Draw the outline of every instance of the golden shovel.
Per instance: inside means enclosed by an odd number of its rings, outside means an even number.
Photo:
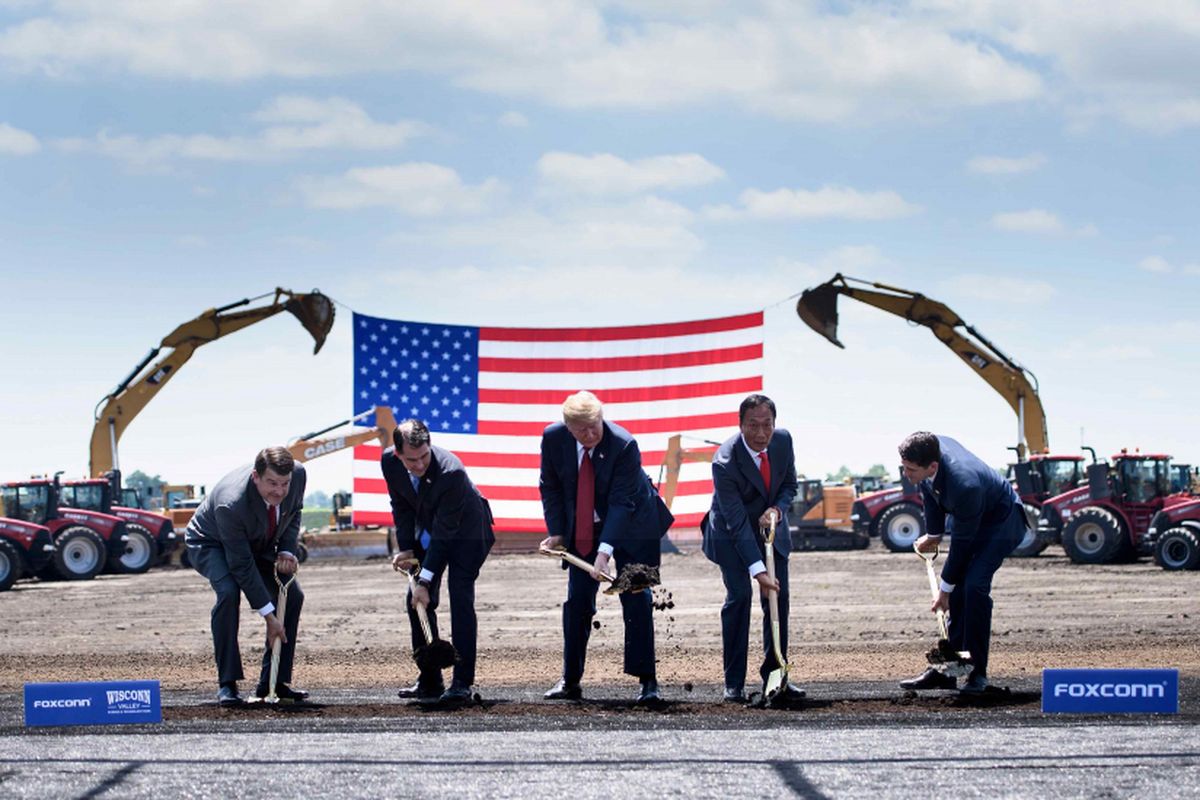
[[[639,564],[630,564],[617,578],[601,571],[600,578],[610,584],[604,591],[605,594],[618,594],[641,591],[659,583],[658,569]],[[560,559],[588,573],[592,571],[593,565],[569,552],[564,548],[549,548],[539,547],[539,554]]]
[[[438,671],[454,666],[459,656],[452,643],[441,639],[434,639],[425,604],[414,601],[413,605],[426,642],[425,646],[417,649],[413,656],[421,672]],[[395,569],[405,571],[411,596],[416,586],[416,574],[420,568],[420,562],[414,558],[393,565]]]
[[[940,637],[937,645],[927,653],[926,658],[933,667],[944,674],[954,677],[958,677],[968,674],[974,669],[970,662],[971,656],[968,651],[955,651],[949,643],[947,616],[945,611],[938,609],[936,613]],[[932,599],[936,602],[940,593],[940,585],[934,569],[934,564],[940,552],[940,548],[928,553],[917,548],[914,542],[914,550],[925,563]]]
[[[277,681],[281,655],[282,638],[276,638],[272,645],[272,657],[269,678],[269,692],[262,702],[274,704],[282,702],[276,692]],[[286,619],[287,595],[290,586],[296,579],[298,572],[298,565],[296,570],[292,572],[286,581],[282,581],[277,569],[275,573],[275,578],[278,588],[278,606],[277,613],[281,623]]]
[[[782,651],[780,633],[778,599],[778,592],[773,589],[768,592],[768,606],[775,658],[779,666],[768,675],[764,689],[764,699],[769,702],[786,693],[788,682],[788,665]],[[776,577],[773,550],[773,543],[776,533],[776,518],[772,514],[769,529],[766,533],[765,564],[769,578],[774,581]]]

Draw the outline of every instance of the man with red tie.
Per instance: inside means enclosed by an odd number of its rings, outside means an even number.
[[[788,559],[792,547],[787,514],[798,487],[791,434],[775,427],[776,406],[767,396],[756,394],[744,398],[739,409],[739,432],[720,445],[712,463],[714,493],[711,508],[701,525],[703,553],[719,566],[727,595],[721,611],[725,702],[745,703],[744,683],[746,678],[752,585],[756,583],[762,595],[764,659],[760,670],[764,683],[769,673],[779,667],[773,652],[771,627],[767,615],[767,591],[778,591],[779,602],[781,651],[786,660],[789,600]],[[776,580],[769,578],[764,562],[766,544],[762,532],[774,521],[777,529],[774,543]],[[803,691],[789,684],[787,694],[793,697],[803,696]]]
[[[297,550],[306,477],[304,469],[284,447],[270,447],[260,451],[253,462],[224,476],[204,498],[186,529],[185,540],[193,567],[209,580],[217,597],[210,616],[219,683],[218,704],[227,707],[243,704],[236,682],[244,677],[238,639],[240,597],[244,595],[266,626],[267,642],[256,692],[257,697],[268,696],[272,645],[275,639],[283,639],[275,696],[295,702],[306,698],[309,693],[290,687],[298,624],[304,596],[297,582],[292,583],[287,593],[286,618],[280,621],[275,613],[278,591],[274,572],[288,576],[298,569]]]
[[[632,563],[660,566],[660,539],[674,520],[643,470],[638,444],[624,428],[603,419],[602,404],[592,392],[582,391],[568,397],[562,406],[563,422],[547,426],[542,437],[539,487],[549,536],[541,545],[550,548],[562,547],[593,564],[591,572],[563,563],[568,572],[567,598],[563,605],[564,658],[561,680],[544,695],[546,699],[582,699],[581,685],[600,576],[614,560],[618,573]],[[638,704],[653,704],[661,699],[656,679],[651,592],[647,589],[620,595],[624,624],[624,671],[640,680]]]

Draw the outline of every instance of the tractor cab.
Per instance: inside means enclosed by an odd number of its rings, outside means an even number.
[[[1112,469],[1107,471],[1107,494],[1119,503],[1133,506],[1152,505],[1162,506],[1160,500],[1178,492],[1172,486],[1175,472],[1172,467],[1170,455],[1157,454],[1151,455],[1133,454],[1124,451],[1112,457]],[[1103,490],[1091,478],[1094,471],[1098,480],[1100,470],[1089,469],[1089,482],[1093,489],[1093,497],[1100,500],[1103,496]]]
[[[1197,489],[1196,470],[1189,464],[1172,463],[1172,477],[1171,484],[1172,494],[1197,494]]]
[[[1008,478],[1014,482],[1023,502],[1039,505],[1044,499],[1062,494],[1081,484],[1084,479],[1084,460],[1082,456],[1066,455],[1035,454],[1027,461],[1009,465]]]
[[[26,483],[11,483],[0,486],[0,515],[44,526],[48,522],[58,517],[57,508],[57,496],[50,481],[40,480]]]
[[[138,489],[130,487],[125,487],[121,489],[121,505],[125,507],[139,509],[145,509],[146,507]]]
[[[0,485],[0,499],[8,516],[48,527],[56,546],[53,568],[59,576],[71,580],[90,579],[107,565],[112,571],[123,571],[121,562],[129,537],[126,522],[117,516],[103,512],[60,506],[60,487],[57,475],[51,480],[43,478]]]

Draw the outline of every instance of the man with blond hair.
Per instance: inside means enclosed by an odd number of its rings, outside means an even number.
[[[604,419],[601,401],[589,391],[580,391],[566,398],[562,408],[563,421],[546,427],[542,437],[539,486],[548,533],[542,547],[564,547],[575,555],[594,564],[591,572],[563,563],[568,572],[567,596],[563,606],[564,655],[561,679],[545,695],[545,699],[582,699],[581,685],[600,575],[613,559],[619,572],[634,563],[657,567],[660,563],[660,539],[674,520],[643,470],[637,441],[623,428]],[[638,704],[651,704],[660,700],[655,668],[651,590],[621,594],[624,625],[624,671],[640,680]]]

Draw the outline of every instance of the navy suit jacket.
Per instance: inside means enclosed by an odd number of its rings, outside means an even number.
[[[636,440],[619,425],[603,421],[603,436],[591,455],[595,477],[595,508],[602,524],[599,541],[625,553],[636,562],[657,565],[660,561],[660,538],[675,520],[642,468],[640,452]],[[579,463],[576,439],[562,422],[546,427],[542,437],[539,487],[547,529],[550,535],[561,537],[568,548],[574,550],[575,534],[575,508]]]
[[[268,538],[269,525],[266,504],[252,480],[253,465],[244,466],[223,477],[205,497],[187,526],[184,540],[190,547],[190,557],[197,571],[213,582],[232,574],[253,609],[261,609],[270,603],[272,595],[259,572],[259,563],[269,571],[280,551],[296,554],[307,475],[302,464],[296,463],[288,492],[281,504],[276,538],[272,541]]]
[[[758,520],[769,507],[777,507],[782,515],[776,526],[775,550],[787,557],[792,548],[787,514],[798,488],[792,439],[786,429],[775,429],[766,451],[771,471],[771,487],[765,486],[760,472],[742,439],[740,431],[722,444],[715,455],[712,464],[714,492],[711,508],[702,525],[703,551],[710,560],[720,563],[735,552],[747,569],[763,557],[759,544]]]
[[[393,447],[385,449],[381,459],[381,467],[389,492],[398,548],[415,552],[423,567],[438,577],[450,562],[474,569],[482,564],[494,542],[493,522],[489,505],[470,480],[460,460],[451,451],[431,445],[430,465],[419,481],[419,491],[414,490],[409,473]],[[418,530],[430,531],[429,549],[421,547],[418,537]]]
[[[952,545],[942,571],[942,579],[953,586],[961,583],[971,557],[985,546],[991,538],[1005,533],[1003,526],[1018,499],[1010,483],[1001,476],[997,470],[987,465],[952,438],[938,435],[941,453],[937,475],[921,482],[927,533],[934,535],[949,533],[952,537]]]

